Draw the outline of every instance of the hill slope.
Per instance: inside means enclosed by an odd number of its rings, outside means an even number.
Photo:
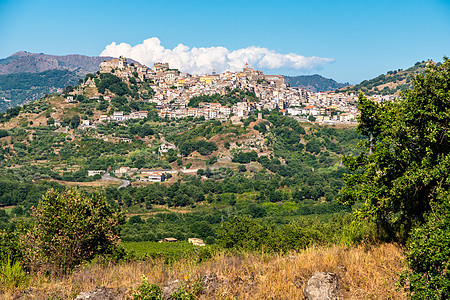
[[[60,92],[65,87],[69,85],[74,85],[88,73],[96,73],[99,69],[99,64],[104,61],[114,59],[111,57],[92,57],[81,55],[68,55],[64,56],[50,55],[39,53],[31,53],[20,51],[4,59],[0,59],[0,112],[6,111],[6,109],[27,103],[39,99],[45,94]],[[133,59],[128,62],[135,62]]]
[[[0,112],[6,111],[8,108],[13,107],[42,98],[45,94],[61,92],[63,88],[69,85],[76,85],[81,77],[77,73],[66,70],[48,70],[40,73],[21,73],[4,75],[0,75]]]
[[[332,79],[326,78],[317,74],[313,75],[291,76],[284,76],[286,84],[287,82],[292,87],[302,87],[312,92],[317,92],[330,91],[345,87],[349,85],[349,83],[339,83]]]
[[[31,53],[23,51],[15,53],[7,58],[3,59],[0,59],[0,75],[23,73],[38,73],[49,70],[63,70],[76,71],[84,75],[90,72],[95,72],[99,70],[99,64],[104,61],[112,59],[112,57],[92,57],[81,55],[69,55],[61,56],[38,53]]]
[[[398,94],[403,91],[407,89],[412,87],[412,80],[413,76],[419,73],[423,73],[425,71],[427,64],[431,63],[435,63],[431,61],[423,61],[421,62],[417,62],[414,66],[409,68],[405,70],[400,69],[392,71],[388,71],[386,74],[382,74],[372,79],[363,81],[359,84],[352,86],[342,88],[338,91],[346,92],[350,92],[359,93],[360,91],[367,95],[380,94],[385,95],[394,94]]]

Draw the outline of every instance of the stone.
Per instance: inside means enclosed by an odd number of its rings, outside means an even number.
[[[311,277],[308,281],[306,286],[304,290],[304,294],[305,300],[338,300],[342,299],[340,295],[339,288],[339,280],[337,275],[333,273],[323,272],[318,272]]]
[[[205,293],[211,293],[215,291],[219,286],[219,280],[216,274],[214,273],[208,273],[210,274],[205,274],[201,279],[201,285],[204,290]]]
[[[112,288],[100,287],[96,287],[93,291],[89,292],[82,292],[74,299],[77,300],[88,300],[86,299],[93,300],[107,300],[120,299],[120,297],[114,291]]]
[[[163,293],[162,294],[164,300],[169,300],[174,299],[170,296],[174,293],[177,292],[182,285],[182,282],[179,280],[175,280],[171,281],[168,281],[162,288]]]

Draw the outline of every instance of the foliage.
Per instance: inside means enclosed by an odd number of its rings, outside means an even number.
[[[144,275],[142,275],[142,280],[140,285],[136,288],[136,292],[133,293],[133,299],[136,300],[161,300],[163,299],[162,295],[162,291],[160,287],[159,286],[155,284],[151,284],[148,282],[148,278]]]
[[[23,269],[21,263],[17,260],[13,262],[9,256],[7,260],[2,262],[0,260],[0,286],[7,289],[11,289],[22,286],[26,283],[28,278],[26,273]]]
[[[363,81],[359,84],[342,88],[341,90],[349,93],[352,92],[357,93],[362,92],[368,95],[379,94],[385,95],[394,94],[398,94],[401,92],[411,88],[412,86],[413,79],[415,75],[424,73],[427,65],[430,61],[417,62],[414,66],[404,70],[399,69],[399,70],[388,71],[386,74],[382,74],[372,79]]]
[[[290,76],[284,76],[285,82],[292,87],[303,87],[313,92],[317,92],[332,91],[349,85],[349,83],[339,83],[332,79],[325,78],[317,74],[312,75]]]
[[[217,94],[209,95],[205,95],[192,97],[189,101],[188,106],[191,107],[199,107],[200,102],[209,103],[219,103],[224,106],[231,106],[239,102],[243,102],[247,101],[252,102],[259,102],[259,100],[254,93],[248,91],[244,91],[239,89],[235,89],[224,95]]]
[[[4,230],[0,230],[0,259],[4,260],[8,259],[14,262],[22,260],[22,248],[19,242],[19,235],[17,231]],[[6,263],[6,261],[0,261],[0,263]]]
[[[347,157],[346,164],[354,174],[344,176],[346,187],[342,190],[341,203],[351,205],[357,202],[363,202],[362,216],[374,222],[377,226],[380,238],[397,239],[404,242],[408,237],[411,229],[424,221],[424,213],[430,211],[430,202],[437,198],[441,191],[447,191],[450,186],[448,179],[450,174],[450,126],[448,122],[450,115],[450,61],[446,58],[442,66],[431,66],[424,75],[419,75],[414,78],[414,88],[405,92],[402,100],[378,103],[371,101],[360,95],[359,104],[360,113],[358,131],[373,139],[364,143],[365,151],[357,156]]]
[[[234,154],[232,160],[233,162],[242,163],[249,163],[252,161],[257,161],[258,156],[256,152],[254,151],[250,151],[252,152],[238,152]]]
[[[426,216],[426,222],[422,225],[412,231],[411,237],[407,247],[406,258],[408,263],[409,269],[403,273],[403,284],[408,283],[409,296],[413,299],[448,299],[450,296],[450,209],[450,197],[447,191],[437,202],[433,202],[431,211]]]
[[[123,224],[123,215],[110,207],[99,193],[87,198],[77,191],[65,191],[61,193],[51,189],[45,195],[34,212],[35,222],[26,235],[22,236],[22,243],[26,245],[25,260],[29,267],[59,273],[67,273],[84,261],[88,261],[99,254],[113,253],[118,242],[118,225]]]
[[[101,73],[100,76],[100,81],[98,86],[98,91],[103,94],[107,88],[110,92],[111,92],[119,96],[122,96],[130,93],[130,91],[126,83],[124,82],[118,77],[110,73]]]
[[[0,101],[0,112],[5,111],[10,107],[16,107],[28,101],[37,100],[49,93],[54,92],[55,89],[61,89],[71,84],[75,84],[78,82],[79,76],[74,72],[66,70],[49,70],[39,73],[23,73],[0,75],[0,93],[5,95],[6,99],[11,100],[11,102],[6,102]]]
[[[248,216],[236,216],[229,222],[224,222],[223,227],[219,231],[219,244],[225,248],[250,251],[263,249],[267,251],[286,251],[303,249],[312,244],[322,244],[328,242],[332,242],[334,233],[327,224],[314,220],[299,220],[285,225],[281,228],[278,228],[273,225],[266,222],[261,222],[256,219],[249,218]]]
[[[197,141],[193,140],[189,141],[186,141],[182,144],[180,146],[180,153],[185,156],[187,156],[192,153],[192,152],[197,151],[202,155],[208,155],[217,150],[218,149],[217,145],[213,142],[209,142],[202,140]]]

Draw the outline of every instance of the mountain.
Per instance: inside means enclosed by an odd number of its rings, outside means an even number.
[[[38,73],[49,70],[65,70],[74,71],[81,74],[92,73],[98,71],[100,63],[106,60],[111,60],[113,57],[92,57],[81,55],[67,55],[63,56],[51,55],[40,53],[31,53],[23,51],[19,51],[4,59],[0,59],[0,75],[23,73]]]
[[[32,53],[20,51],[4,59],[0,59],[0,112],[6,111],[7,108],[14,107],[32,101],[39,99],[46,94],[52,93],[61,92],[63,88],[69,85],[74,85],[88,73],[94,73],[99,71],[99,64],[104,61],[113,59],[113,57],[93,57],[81,55],[67,55],[63,56],[51,55],[40,53]],[[130,63],[136,61],[128,59]]]
[[[352,86],[346,87],[339,89],[339,91],[348,93],[352,92],[357,93],[362,92],[367,95],[380,94],[385,95],[398,94],[403,91],[412,87],[412,78],[419,73],[425,72],[426,66],[429,64],[434,64],[434,62],[430,60],[431,61],[424,61],[415,63],[415,65],[405,70],[401,69],[388,71],[386,74],[382,74],[372,79],[363,81],[359,84]]]
[[[302,87],[312,92],[316,92],[331,91],[351,85],[348,83],[339,83],[332,79],[329,79],[317,74],[313,75],[289,76],[284,76],[286,84],[287,82],[292,87]]]

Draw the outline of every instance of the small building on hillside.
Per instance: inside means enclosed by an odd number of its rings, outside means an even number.
[[[142,181],[155,182],[161,182],[165,181],[166,178],[165,173],[161,172],[148,171],[142,172],[141,170],[141,174],[145,174],[145,176],[142,176],[140,180]]]
[[[88,176],[93,176],[97,174],[103,174],[106,172],[103,170],[88,170]]]
[[[179,241],[177,239],[172,237],[167,237],[169,238],[165,238],[159,241],[160,243],[163,242],[175,242]]]
[[[192,245],[200,246],[204,246],[206,245],[202,239],[196,238],[188,238],[188,242],[194,244]]]

